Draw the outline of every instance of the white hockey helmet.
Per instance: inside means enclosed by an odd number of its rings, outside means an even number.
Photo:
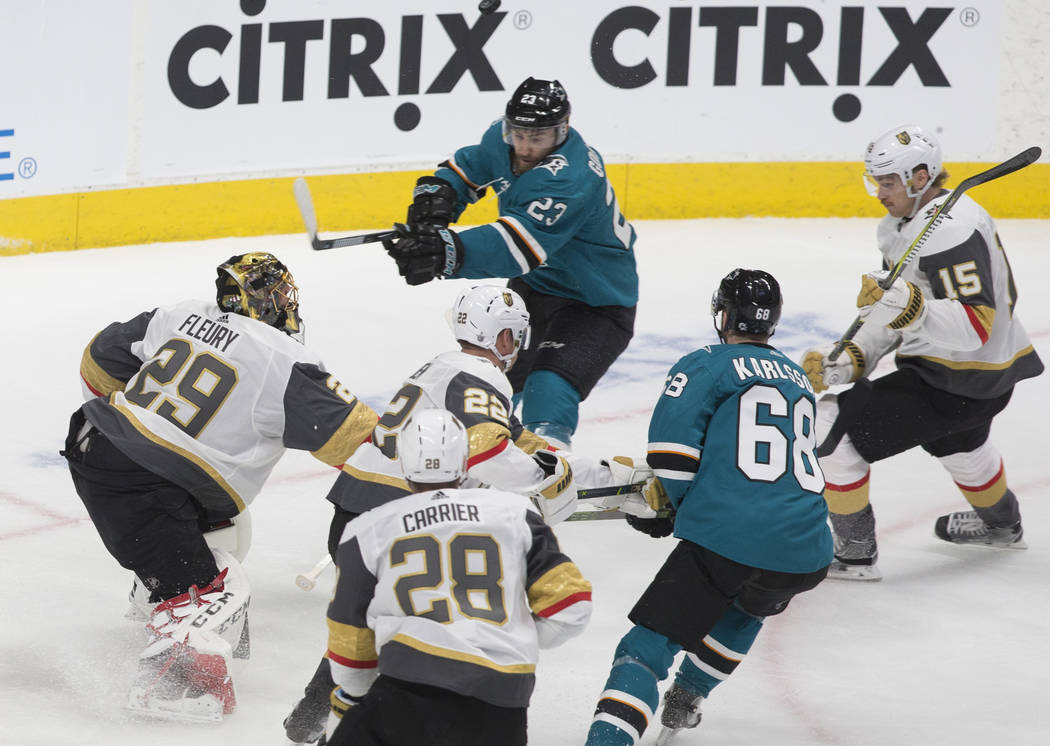
[[[403,427],[399,437],[398,456],[404,478],[414,483],[436,484],[463,481],[466,477],[469,452],[468,436],[462,423],[448,410],[432,408],[420,410],[413,414]]]
[[[520,350],[528,346],[529,313],[522,298],[514,291],[506,287],[488,285],[473,287],[459,295],[449,312],[447,318],[455,338],[493,352],[509,370]],[[497,350],[497,341],[503,329],[511,329],[515,347],[511,353],[504,355]]]
[[[942,153],[940,145],[934,136],[916,125],[902,125],[889,130],[868,144],[865,153],[865,186],[871,196],[876,196],[878,191],[877,177],[896,174],[907,189],[908,197],[919,198],[933,183],[942,170]],[[921,190],[915,191],[912,182],[914,171],[921,167],[929,173],[929,180]]]

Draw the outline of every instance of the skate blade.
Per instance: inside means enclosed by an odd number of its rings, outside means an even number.
[[[212,694],[205,694],[195,698],[185,698],[174,700],[162,700],[132,691],[125,706],[125,711],[134,717],[183,723],[197,723],[214,724],[223,722],[223,702]]]
[[[1021,540],[1009,544],[945,540],[935,534],[935,537],[942,541],[953,546],[983,550],[1027,550],[1028,546],[1022,537]]]
[[[682,728],[669,728],[665,726],[661,728],[661,730],[656,739],[655,746],[665,746],[670,743],[674,736],[682,730]]]
[[[881,581],[883,577],[882,573],[876,565],[851,565],[838,562],[833,562],[828,571],[827,578],[832,579],[856,581]]]

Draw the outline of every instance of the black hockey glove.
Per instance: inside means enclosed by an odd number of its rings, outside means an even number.
[[[419,285],[428,282],[436,277],[447,278],[451,276],[463,265],[464,248],[457,234],[449,229],[425,225],[412,228],[402,224],[395,224],[396,237],[383,242],[388,253],[396,262],[401,275],[409,285]]]
[[[429,226],[445,228],[454,221],[458,195],[453,187],[443,179],[432,176],[419,177],[413,192],[413,203],[408,207],[407,224],[414,228]]]
[[[673,532],[675,517],[675,510],[670,507],[662,511],[654,518],[643,518],[628,514],[624,517],[628,524],[633,528],[654,538],[664,538]]]

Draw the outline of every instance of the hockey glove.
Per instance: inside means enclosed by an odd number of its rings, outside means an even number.
[[[533,499],[548,525],[553,525],[565,519],[575,511],[578,500],[571,467],[565,458],[549,450],[539,450],[531,456],[547,476],[536,488]]]
[[[633,528],[654,538],[662,538],[668,536],[673,532],[675,519],[675,510],[669,506],[654,517],[644,518],[629,514],[625,516],[627,523]]]
[[[408,207],[407,220],[408,225],[417,228],[427,225],[435,227],[446,228],[455,218],[455,213],[458,196],[454,188],[446,180],[431,176],[419,177],[413,192],[413,203]]]
[[[384,245],[388,253],[396,262],[401,276],[405,278],[407,284],[414,286],[428,282],[436,277],[447,278],[453,275],[462,265],[464,253],[463,245],[457,234],[449,229],[423,225],[414,229],[402,224],[395,224],[396,238],[385,240]]]
[[[895,330],[902,330],[914,324],[921,324],[926,312],[923,294],[914,284],[906,281],[897,281],[885,290],[878,284],[888,276],[888,271],[877,271],[862,276],[862,287],[857,299],[859,315],[865,322],[888,327]]]
[[[854,341],[847,341],[843,351],[833,363],[828,358],[834,346],[830,344],[811,349],[804,354],[801,365],[817,394],[833,386],[848,383],[859,379],[866,371],[866,360],[862,350]]]

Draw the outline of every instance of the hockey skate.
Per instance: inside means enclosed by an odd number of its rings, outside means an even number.
[[[877,581],[881,580],[883,576],[876,564],[878,553],[874,538],[867,540],[853,540],[845,539],[835,536],[834,553],[833,561],[829,567],[827,577],[846,580]]]
[[[335,686],[327,658],[324,658],[304,691],[304,695],[283,722],[287,737],[292,743],[303,744],[316,742],[324,732],[330,710],[330,695]]]
[[[963,545],[1016,549],[1028,549],[1023,539],[1023,530],[1020,521],[1010,526],[998,527],[991,527],[974,511],[961,511],[939,517],[935,524],[934,533],[938,538],[951,543]]]
[[[701,720],[702,714],[700,708],[704,697],[682,688],[675,684],[669,688],[664,697],[664,704],[661,716],[661,723],[662,727],[656,741],[656,746],[666,746],[677,733],[684,729],[696,727]]]

